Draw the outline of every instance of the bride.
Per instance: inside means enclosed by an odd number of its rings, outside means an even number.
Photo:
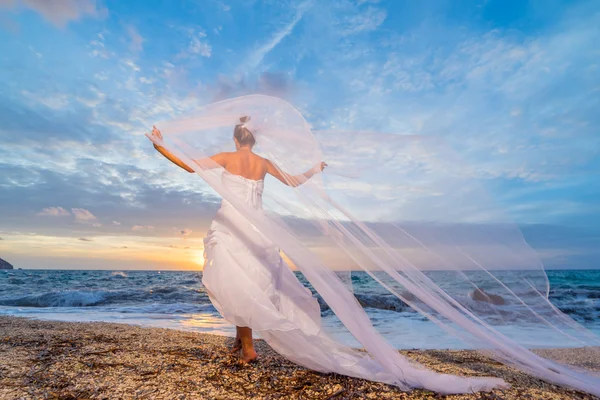
[[[496,213],[488,211],[488,196],[479,197],[460,164],[436,141],[426,146],[425,138],[396,135],[373,138],[366,132],[336,136],[329,132],[319,144],[300,112],[282,99],[253,94],[210,104],[188,116],[160,124],[148,136],[158,151],[177,166],[202,177],[223,199],[204,241],[205,262],[202,281],[214,306],[237,330],[234,351],[241,350],[243,363],[258,358],[251,339],[255,331],[278,353],[305,368],[391,384],[403,390],[422,388],[444,394],[486,391],[509,386],[502,379],[490,377],[469,377],[437,373],[403,356],[381,336],[351,290],[336,273],[332,260],[339,254],[321,257],[309,246],[317,236],[327,243],[319,248],[339,251],[345,266],[363,270],[386,295],[395,295],[415,310],[472,347],[484,350],[496,359],[547,381],[600,395],[599,376],[566,366],[535,354],[518,341],[518,326],[543,330],[544,336],[572,346],[597,346],[597,338],[560,311],[548,299],[548,280],[538,258],[524,241],[518,228],[506,223],[495,223]],[[289,258],[366,352],[333,341],[321,326],[320,304],[283,260],[279,250]],[[271,195],[276,211],[263,207],[264,179],[268,173],[294,190],[297,196],[286,201]],[[504,296],[508,305],[502,310],[470,300],[463,292],[482,287]],[[322,148],[334,149],[335,163],[358,168],[359,176],[343,169],[336,171],[344,180],[331,178],[326,191],[322,172],[326,166],[330,176],[336,170],[324,163]],[[213,151],[223,138],[230,142],[232,126],[236,152]],[[435,282],[424,270],[443,266],[443,281]],[[492,217],[490,224],[461,222],[486,216]],[[356,218],[347,209],[354,204],[364,220]],[[401,217],[414,221],[423,216],[424,224],[402,223]],[[264,157],[253,153],[255,143]],[[434,172],[442,172],[438,181]]]
[[[232,351],[242,350],[242,362],[252,362],[258,358],[251,339],[253,330],[258,331],[273,349],[292,361],[311,369],[327,373],[331,372],[398,385],[401,389],[426,388],[443,393],[461,393],[507,387],[503,380],[495,378],[469,378],[440,374],[418,368],[406,360],[406,365],[392,365],[397,373],[391,374],[369,355],[344,346],[330,339],[320,329],[320,305],[309,290],[301,284],[280,256],[278,248],[256,228],[224,198],[205,240],[205,264],[202,281],[214,306],[227,321],[235,325],[237,333]],[[199,166],[202,170],[223,168],[222,180],[224,186],[236,197],[255,210],[261,210],[265,175],[270,174],[286,185],[295,187],[304,183],[328,165],[322,161],[302,174],[291,175],[281,170],[272,162],[252,152],[256,140],[246,124],[250,119],[244,116],[234,128],[233,139],[236,151],[219,153],[203,159],[191,160],[195,165],[188,165],[160,143],[164,140],[160,131],[155,126],[150,136],[156,150],[176,165],[191,173]]]
[[[231,352],[242,351],[242,361],[247,363],[257,359],[257,354],[253,346],[251,321],[262,317],[252,312],[253,306],[244,302],[244,292],[232,292],[232,286],[226,285],[233,279],[239,279],[244,275],[248,287],[259,284],[261,292],[271,290],[269,300],[281,305],[281,294],[270,288],[279,268],[285,268],[276,248],[247,222],[227,201],[223,200],[221,207],[211,225],[208,235],[205,240],[205,265],[202,281],[208,292],[210,300],[224,318],[236,326],[236,338]],[[240,195],[247,198],[253,207],[260,209],[264,178],[268,173],[286,185],[295,187],[303,183],[328,165],[322,162],[299,176],[292,176],[278,169],[270,160],[261,157],[251,151],[257,141],[245,125],[249,117],[242,117],[234,129],[233,139],[236,151],[219,153],[208,158],[227,171],[231,187],[236,188]],[[154,144],[155,149],[176,165],[191,173],[195,171],[161,145]],[[250,252],[251,241],[255,245],[260,243],[265,251],[259,256]],[[152,136],[159,140],[163,139],[161,132],[153,126]],[[228,235],[229,241],[222,241],[222,235]],[[205,168],[211,164],[205,162]],[[263,293],[253,293],[258,296]]]

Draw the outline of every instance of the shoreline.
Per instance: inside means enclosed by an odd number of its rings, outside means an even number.
[[[403,392],[391,386],[333,374],[323,374],[308,370],[286,360],[275,352],[262,340],[255,340],[260,359],[257,364],[243,365],[227,350],[233,338],[209,334],[104,322],[66,322],[30,319],[11,316],[0,316],[0,399],[75,398],[215,399],[276,398],[331,399],[411,399],[434,398],[463,399],[599,399],[593,396],[550,384],[505,366],[472,350],[402,350],[402,354],[439,372],[473,376],[488,376],[501,377],[511,384],[510,389],[484,393],[441,396],[425,390]],[[539,351],[560,361],[571,360],[576,365],[582,365],[600,372],[600,360],[595,360],[586,349],[545,349]]]

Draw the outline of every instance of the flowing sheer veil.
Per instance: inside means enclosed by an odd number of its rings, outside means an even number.
[[[497,359],[550,382],[600,395],[600,376],[579,366],[562,364],[536,354],[528,349],[540,345],[563,347],[588,347],[595,352],[600,339],[553,306],[548,298],[549,284],[542,264],[519,230],[476,182],[473,172],[439,138],[359,132],[312,131],[300,113],[284,100],[261,95],[251,95],[218,102],[175,120],[156,124],[166,138],[162,144],[194,169],[215,191],[229,202],[284,252],[291,264],[301,272],[349,331],[385,371],[396,378],[395,383],[402,387],[432,387],[423,382],[427,375],[413,373],[414,364],[407,363],[375,329],[353,293],[348,271],[365,271],[374,282],[374,289],[393,296],[465,343],[465,347],[475,348]],[[330,168],[294,189],[274,183],[269,184],[264,193],[264,213],[250,208],[230,194],[222,183],[223,169],[205,158],[215,153],[231,150],[233,128],[243,115],[251,118],[245,125],[256,137],[255,151],[292,176],[300,174],[326,160]],[[523,332],[529,332],[538,342],[523,342]],[[402,332],[387,333],[401,336]]]

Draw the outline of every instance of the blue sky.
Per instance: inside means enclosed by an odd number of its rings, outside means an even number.
[[[0,0],[0,203],[0,257],[27,268],[196,268],[201,255],[201,241],[218,203],[202,183],[159,159],[143,135],[155,121],[171,118],[209,102],[243,94],[262,93],[283,97],[299,108],[313,127],[320,129],[365,130],[401,134],[442,136],[463,158],[522,229],[526,237],[550,267],[598,267],[600,263],[600,6],[597,1],[380,1],[370,0],[294,1],[229,1],[197,0],[157,1],[63,0],[50,3],[43,0]]]

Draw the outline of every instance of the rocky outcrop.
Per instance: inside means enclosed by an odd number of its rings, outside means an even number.
[[[6,270],[10,270],[14,269],[12,265],[6,261],[0,258],[0,270],[4,269]]]

